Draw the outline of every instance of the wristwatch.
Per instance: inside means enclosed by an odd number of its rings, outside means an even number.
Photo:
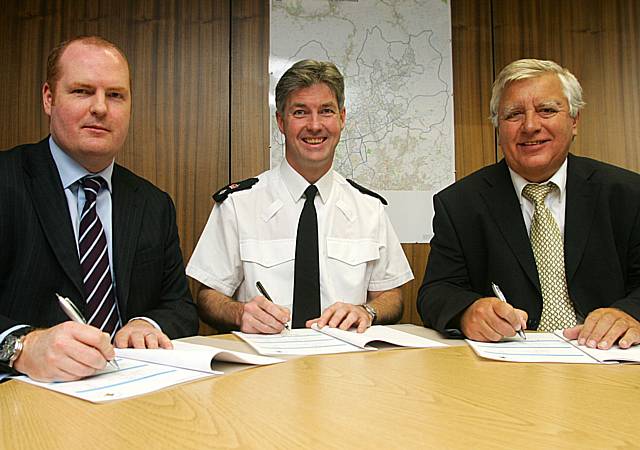
[[[23,341],[27,333],[32,330],[30,327],[26,327],[10,334],[0,343],[0,363],[6,364],[8,367],[13,368],[13,365],[20,355],[23,349]]]
[[[377,312],[374,307],[369,304],[365,303],[361,305],[370,316],[371,318],[371,324],[372,326],[375,322],[377,317]]]

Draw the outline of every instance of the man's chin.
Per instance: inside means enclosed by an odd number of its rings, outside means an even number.
[[[108,166],[115,157],[119,149],[115,149],[111,146],[99,145],[90,145],[87,143],[82,149],[70,154],[71,157],[88,170],[92,172],[99,172]]]

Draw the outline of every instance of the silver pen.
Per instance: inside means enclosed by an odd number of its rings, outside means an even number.
[[[268,300],[273,303],[274,303],[272,299],[269,295],[264,287],[260,281],[256,281],[256,286],[260,293]],[[288,330],[290,329],[288,323],[285,323],[284,326],[285,329]]]
[[[60,294],[56,293],[59,303],[62,309],[69,318],[73,321],[78,323],[87,324],[86,320],[82,314],[76,306],[69,298],[63,297]],[[108,361],[112,368],[119,370],[120,368],[116,360]]]
[[[501,300],[502,302],[507,303],[508,303],[504,295],[498,285],[492,282],[492,289],[497,298]],[[516,331],[519,337],[526,340],[526,336],[523,330],[521,329]]]

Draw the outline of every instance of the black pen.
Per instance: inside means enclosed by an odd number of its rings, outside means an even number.
[[[73,321],[78,323],[87,324],[86,320],[79,310],[71,300],[56,293],[59,303],[61,307],[67,316]],[[116,360],[108,361],[108,363],[115,369],[119,370],[120,368]]]
[[[502,302],[507,303],[508,303],[504,295],[498,286],[498,285],[492,282],[492,289],[497,298],[501,300]],[[521,329],[516,331],[519,337],[526,340],[526,336],[523,330]]]
[[[264,287],[260,281],[256,281],[256,286],[260,293],[269,301],[273,303],[274,303],[272,299],[269,295]],[[284,325],[285,329],[289,330],[289,326],[287,322]]]

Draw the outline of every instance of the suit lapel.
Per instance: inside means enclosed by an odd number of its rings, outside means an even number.
[[[504,160],[493,167],[494,170],[488,172],[485,177],[487,188],[479,192],[486,204],[489,213],[495,221],[499,230],[529,279],[538,290],[540,290],[535,261],[517,197],[505,162]]]
[[[590,180],[594,169],[588,169],[573,155],[568,156],[566,199],[564,243],[567,284],[570,285],[586,247],[588,238],[596,211],[596,201],[601,185]]]
[[[29,176],[30,182],[28,186],[43,232],[53,251],[58,262],[80,293],[84,292],[81,271],[74,234],[69,213],[68,206],[58,171],[52,158],[47,140],[43,140],[25,152],[24,167]]]
[[[134,257],[140,232],[144,202],[140,195],[136,195],[138,188],[127,175],[123,168],[115,164],[112,181],[112,229],[114,256],[114,270],[116,278],[116,288],[118,301],[123,319],[127,316],[127,308],[129,288]]]

